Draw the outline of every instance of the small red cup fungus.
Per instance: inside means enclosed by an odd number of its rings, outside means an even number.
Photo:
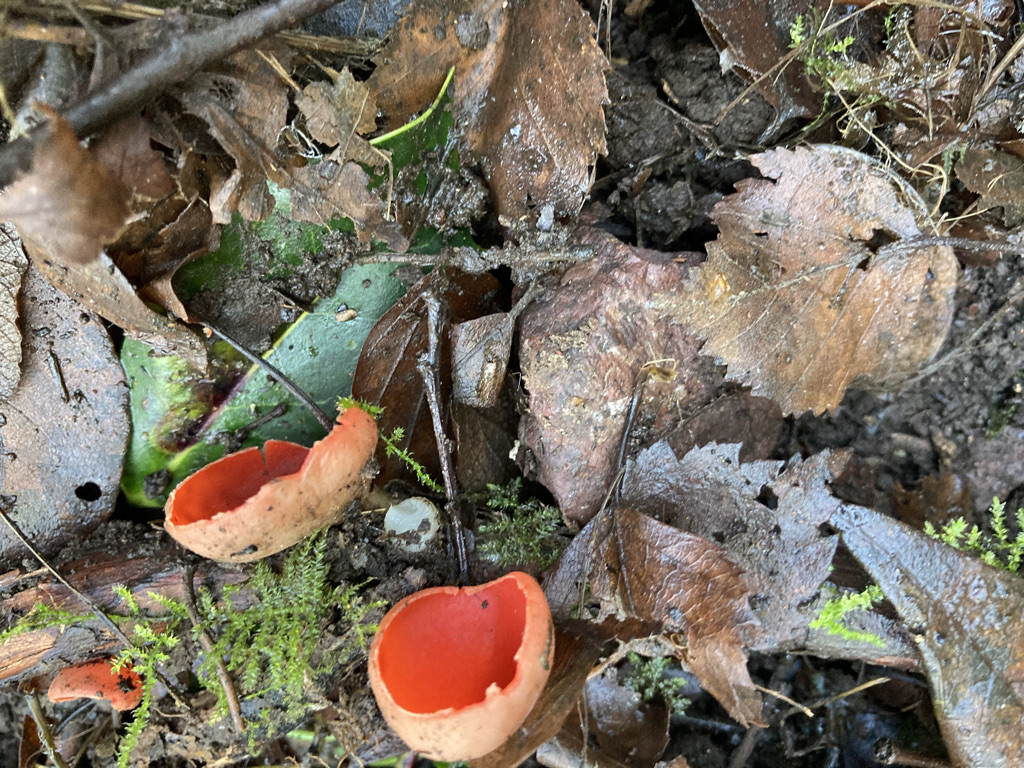
[[[384,719],[409,747],[436,761],[469,760],[487,754],[501,745],[524,721],[547,683],[554,646],[553,626],[547,601],[538,583],[526,573],[513,572],[486,584],[469,588],[439,587],[417,592],[394,606],[383,619],[371,645],[369,657],[369,680]]]
[[[50,701],[57,703],[80,698],[103,699],[110,701],[114,709],[121,711],[128,711],[138,706],[143,696],[143,688],[140,676],[129,666],[124,666],[117,672],[112,671],[110,658],[101,658],[62,669],[54,678],[48,690],[47,695]]]
[[[253,447],[225,456],[194,473],[172,491],[165,506],[165,529],[175,540],[198,555],[224,562],[249,562],[265,558],[295,544],[313,532],[340,521],[340,513],[354,500],[367,493],[372,476],[363,471],[375,452],[378,430],[372,418],[358,407],[351,407],[338,417],[337,423],[326,437],[309,448],[285,441],[269,440],[262,449]]]

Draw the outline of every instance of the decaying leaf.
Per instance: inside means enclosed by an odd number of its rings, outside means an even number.
[[[860,153],[831,146],[770,151],[750,158],[768,179],[740,181],[737,192],[716,205],[714,217],[721,231],[717,240],[708,245],[708,261],[693,273],[693,289],[682,306],[682,317],[707,343],[704,351],[728,363],[729,377],[778,402],[785,413],[820,412],[836,408],[848,386],[889,389],[918,371],[942,345],[951,322],[957,267],[952,249],[945,246],[913,246],[927,220],[923,203],[912,189],[896,182],[896,177]]]
[[[452,329],[452,354],[453,396],[456,401],[482,408],[494,406],[497,402],[506,374],[516,320],[537,293],[536,282],[525,295],[518,300],[510,312],[487,315],[456,324]]]
[[[0,196],[0,221],[8,220],[14,223],[26,245],[33,244],[44,257],[58,264],[85,264],[97,260],[105,243],[113,239],[127,218],[129,193],[125,186],[81,145],[67,121],[49,110],[50,123],[48,137],[36,143],[31,171],[14,182]]]
[[[164,354],[176,355],[197,370],[206,370],[206,349],[201,339],[190,328],[150,309],[136,293],[134,288],[105,254],[89,263],[64,265],[52,263],[26,242],[27,249],[43,276],[53,285],[92,311],[122,328],[130,335]]]
[[[956,167],[957,177],[968,189],[981,197],[981,202],[985,208],[994,207],[1003,207],[1003,219],[1007,226],[1016,226],[1024,217],[1024,191],[1020,182],[1021,175],[1024,170],[1024,160],[1007,152],[993,148],[967,148]]]
[[[679,459],[665,440],[643,450],[628,465],[622,488],[622,503],[694,534],[719,542],[729,557],[741,567],[754,596],[761,627],[750,631],[750,636],[762,635],[756,645],[764,649],[791,650],[802,646],[808,632],[807,622],[814,618],[801,611],[826,581],[838,539],[818,532],[819,526],[830,519],[839,504],[825,484],[831,479],[827,455],[817,455],[782,472],[783,461],[739,462],[739,445],[710,445],[692,450]],[[774,491],[778,505],[771,509],[758,499],[768,487]]]
[[[931,685],[936,715],[953,764],[1002,768],[1024,764],[1024,639],[1020,618],[1024,613],[1024,579],[986,565],[892,519],[863,507],[841,506],[832,519],[845,544],[876,581],[914,635]]]
[[[104,133],[90,148],[91,154],[130,192],[132,213],[144,210],[155,201],[170,195],[178,188],[167,170],[163,154],[152,148],[150,141],[150,127],[147,121],[139,116],[132,116],[120,120]]]
[[[428,348],[428,312],[423,299],[429,292],[440,299],[450,321],[463,322],[498,308],[495,304],[499,287],[497,280],[489,274],[471,275],[452,269],[435,271],[415,284],[375,325],[363,346],[352,385],[353,397],[386,407],[378,422],[382,434],[388,437],[397,426],[405,432],[397,447],[410,453],[436,481],[441,475],[435,435],[424,392],[422,376],[417,369],[418,356]],[[416,482],[407,465],[397,456],[387,457],[383,446],[378,446],[377,458],[381,465],[378,483],[400,477]],[[450,325],[440,330],[442,407],[446,405],[451,386],[450,351]],[[448,413],[442,415],[447,426]]]
[[[22,340],[18,325],[18,308],[17,303],[23,276],[27,267],[27,260],[22,248],[20,239],[13,225],[0,223],[0,400],[6,400],[14,391],[20,377],[20,366],[22,354]]]
[[[688,664],[704,688],[718,700],[734,719],[743,724],[761,724],[761,699],[746,669],[746,651],[740,636],[740,626],[754,619],[747,604],[749,592],[741,571],[716,543],[657,521],[628,508],[622,507],[599,514],[577,535],[562,556],[554,573],[545,581],[545,591],[556,620],[568,618],[580,609],[580,594],[589,595],[581,608],[585,611],[596,603],[598,623],[606,618],[636,619],[686,635]]]
[[[830,6],[820,0],[798,6],[784,2],[768,2],[736,5],[724,0],[698,0],[695,5],[701,21],[722,58],[723,70],[728,66],[737,70],[749,79],[760,94],[778,110],[777,126],[795,117],[813,117],[821,108],[821,97],[815,93],[798,64],[784,65],[792,43],[789,30],[800,12],[810,17],[814,13],[825,14]]]
[[[709,403],[719,379],[699,361],[700,342],[658,305],[671,305],[683,295],[686,267],[668,254],[627,246],[595,232],[580,238],[598,245],[593,260],[575,265],[523,312],[519,337],[521,370],[531,400],[520,426],[521,442],[534,453],[536,478],[552,492],[567,519],[585,523],[596,513],[618,468],[622,439],[645,364],[658,361],[672,370],[662,377],[647,376],[635,419],[647,434],[662,435],[674,429],[679,420]]]
[[[210,207],[215,223],[227,224],[236,210],[248,221],[261,221],[270,215],[276,204],[267,184],[268,180],[291,192],[291,219],[325,225],[335,217],[349,218],[355,223],[359,239],[367,244],[374,235],[394,250],[403,251],[407,245],[396,224],[384,220],[384,201],[367,190],[371,177],[357,164],[348,161],[342,146],[316,164],[295,167],[277,154],[278,132],[286,122],[287,92],[269,60],[271,56],[286,56],[281,52],[244,51],[231,56],[219,71],[194,82],[179,95],[187,109],[205,121],[210,132],[235,162],[235,167],[226,178],[217,179],[211,184]]]
[[[422,0],[397,24],[368,84],[385,116],[385,128],[395,128],[431,103],[451,66],[455,66],[454,97],[456,124],[467,126],[466,142],[474,158],[481,162],[495,197],[499,217],[507,227],[536,209],[549,224],[552,216],[577,214],[589,185],[589,168],[599,154],[605,154],[603,104],[608,102],[603,72],[606,63],[595,40],[595,24],[574,0]]]
[[[304,88],[301,96],[296,100],[296,104],[306,117],[306,124],[310,134],[316,141],[332,146],[336,146],[353,134],[367,134],[376,128],[376,106],[366,85],[355,81],[347,67],[340,72],[333,72],[333,87],[321,82],[312,82]]]
[[[34,330],[23,342],[22,378],[14,394],[0,408],[0,476],[4,494],[16,497],[12,518],[41,551],[51,554],[88,533],[109,516],[116,501],[129,430],[127,384],[105,329],[95,316],[83,312],[79,306],[57,292],[31,267],[25,277],[20,305],[24,324]],[[0,561],[28,553],[5,525],[0,528]]]

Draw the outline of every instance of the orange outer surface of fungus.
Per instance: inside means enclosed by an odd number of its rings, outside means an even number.
[[[116,673],[111,669],[111,658],[101,658],[62,669],[54,678],[47,692],[48,699],[56,703],[80,698],[105,699],[110,701],[114,709],[121,711],[131,710],[138,706],[142,699],[143,689],[141,678],[130,666],[123,667]]]
[[[268,440],[262,450],[253,447],[223,457],[194,473],[172,491],[165,506],[165,529],[175,540],[198,555],[224,562],[249,562],[265,558],[295,544],[315,531],[340,521],[340,513],[354,500],[367,493],[372,476],[363,471],[376,449],[377,427],[371,416],[354,406],[339,416],[336,424],[326,437],[309,448],[281,440]]]
[[[369,680],[384,719],[409,747],[437,761],[469,760],[485,755],[498,747],[521,726],[547,683],[554,647],[553,625],[547,601],[538,583],[526,573],[514,572],[486,584],[469,588],[439,587],[417,592],[394,606],[383,619],[371,645],[369,660]]]

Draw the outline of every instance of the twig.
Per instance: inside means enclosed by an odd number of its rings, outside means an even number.
[[[77,136],[83,137],[142,106],[173,84],[184,80],[214,62],[241,48],[251,45],[335,4],[336,0],[277,0],[242,13],[213,28],[171,39],[167,46],[99,88],[64,114]],[[42,127],[0,148],[0,187],[5,187],[13,181],[18,172],[30,168],[33,146],[47,130]]]
[[[199,320],[213,334],[224,340],[251,363],[262,369],[277,380],[285,390],[307,408],[326,431],[330,432],[334,426],[334,421],[303,391],[299,388],[284,374],[272,364],[263,358],[251,352],[243,345],[225,332],[212,326],[208,322]]]
[[[0,517],[15,535],[41,564],[47,570],[62,584],[82,601],[92,612],[126,648],[136,648],[136,646],[108,615],[91,600],[66,580],[39,552],[10,517],[5,509],[0,508]],[[178,693],[172,683],[161,673],[157,672],[158,677],[178,704],[187,710],[191,708]]]
[[[452,537],[459,567],[460,581],[465,581],[468,573],[468,560],[466,551],[465,536],[460,512],[457,505],[457,488],[449,441],[447,437],[441,408],[440,365],[440,336],[444,329],[447,318],[443,317],[441,303],[434,295],[426,295],[423,300],[427,308],[428,338],[428,349],[420,354],[417,363],[417,369],[424,381],[424,386],[438,450],[447,499],[446,510],[452,530]]]
[[[70,768],[64,760],[56,746],[45,714],[39,701],[37,693],[33,691],[28,697],[28,703],[43,745],[48,757],[57,768]]]
[[[873,757],[880,765],[898,765],[910,768],[951,768],[950,762],[943,760],[924,756],[919,753],[904,748],[887,738],[882,738],[875,743],[873,749]]]
[[[209,656],[213,656],[214,643],[209,635],[203,627],[201,618],[198,612],[193,582],[196,570],[195,563],[188,563],[183,566],[182,573],[185,603],[190,621],[195,629],[197,638],[203,649]],[[239,701],[231,678],[222,657],[216,656],[216,663],[218,678],[225,695],[227,705],[234,728],[240,734],[245,734],[245,725],[241,713]]]

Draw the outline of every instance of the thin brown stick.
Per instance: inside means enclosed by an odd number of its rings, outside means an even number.
[[[37,693],[33,691],[28,697],[28,703],[46,754],[57,768],[69,768],[56,746],[45,714],[39,701]]]
[[[428,349],[420,354],[416,367],[422,378],[440,459],[447,500],[446,509],[452,531],[452,537],[458,564],[460,581],[465,582],[468,572],[468,561],[463,524],[457,502],[457,483],[451,455],[450,442],[446,434],[442,411],[440,377],[440,338],[448,320],[443,315],[440,301],[434,295],[426,295],[423,300],[427,308]]]
[[[237,50],[253,44],[335,4],[336,0],[278,0],[244,12],[213,28],[171,39],[168,45],[127,71],[103,85],[69,110],[64,115],[77,135],[83,137],[147,103],[171,85],[186,79],[207,66]],[[34,144],[45,131],[37,129],[27,136],[21,137],[0,148],[0,187],[5,187],[13,181],[18,172],[29,169]]]
[[[213,654],[214,643],[204,628],[197,609],[195,592],[193,582],[195,576],[196,568],[195,563],[188,563],[183,568],[183,584],[185,603],[190,621],[195,629],[198,640],[204,651],[209,655]],[[227,705],[234,728],[240,734],[245,734],[245,724],[241,713],[239,701],[230,675],[222,658],[218,657],[216,661],[218,678],[225,695]]]

